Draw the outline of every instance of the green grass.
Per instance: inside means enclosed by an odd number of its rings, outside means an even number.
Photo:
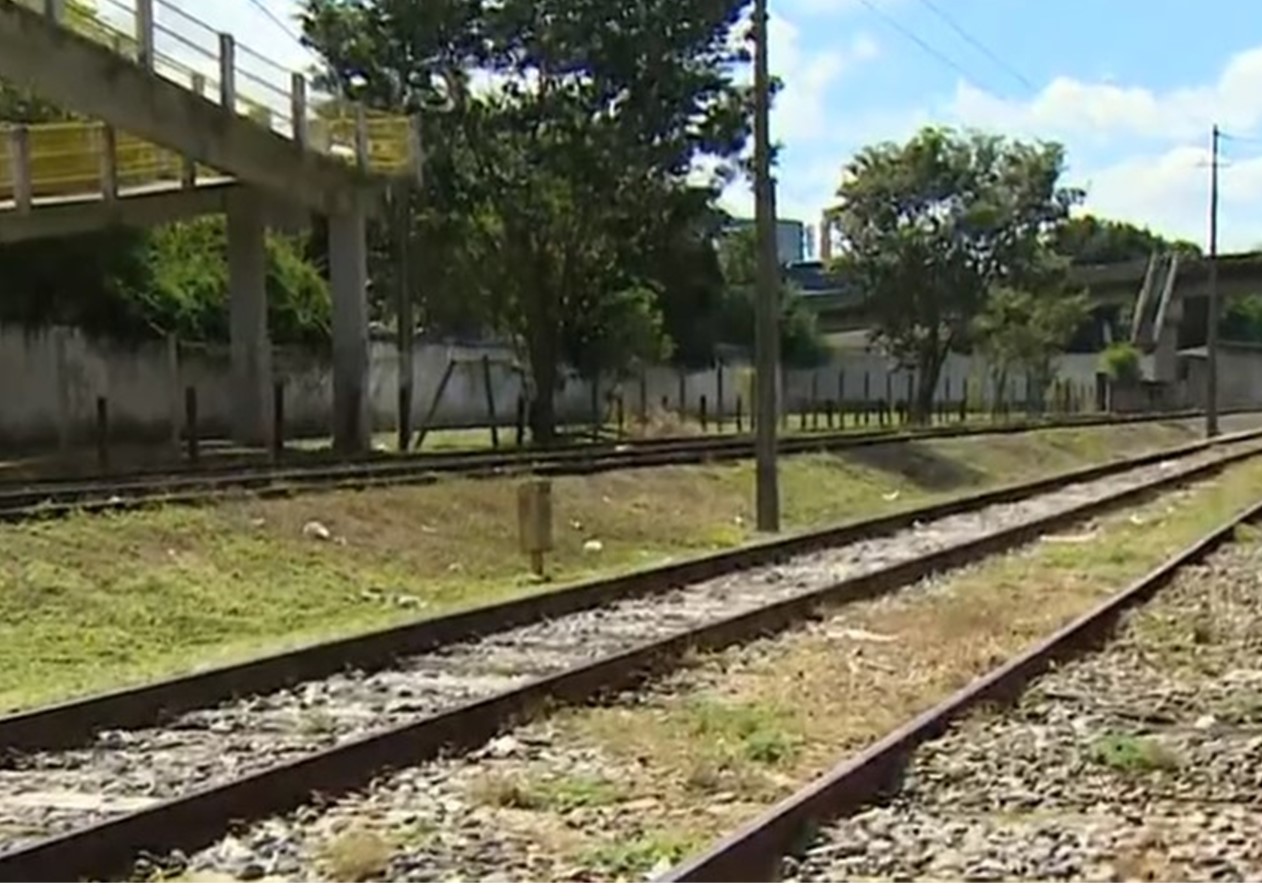
[[[677,863],[697,849],[703,842],[691,838],[663,833],[650,835],[642,835],[595,847],[583,857],[584,864],[591,866],[605,876],[617,879],[638,879],[656,869],[665,869]]]
[[[1117,771],[1131,774],[1173,769],[1179,766],[1179,757],[1159,742],[1151,738],[1132,735],[1108,734],[1091,743],[1086,753],[1091,761]]]
[[[520,595],[532,588],[526,560],[518,553],[514,482],[450,479],[428,486],[324,494],[264,502],[252,499],[0,527],[0,710],[27,707],[332,637],[360,632]],[[925,442],[787,459],[781,466],[785,527],[795,529],[862,518],[1065,469],[1111,456],[1152,450],[1196,437],[1196,425],[1165,423]],[[753,537],[751,463],[628,471],[554,481],[555,548],[547,563],[553,581],[570,582],[746,542]],[[315,520],[327,527],[333,538],[321,541],[303,534],[306,524]]]
[[[475,779],[470,788],[470,797],[475,803],[491,807],[554,812],[563,814],[580,809],[612,805],[622,800],[622,792],[618,784],[602,777],[590,775],[576,775],[542,778],[532,778],[492,773]]]

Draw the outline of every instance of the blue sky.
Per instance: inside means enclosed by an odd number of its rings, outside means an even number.
[[[857,148],[874,141],[904,139],[925,123],[938,123],[1062,141],[1069,151],[1069,182],[1088,188],[1088,210],[1135,221],[1165,233],[1203,242],[1207,229],[1209,129],[1215,121],[1236,138],[1224,142],[1220,239],[1225,250],[1262,246],[1262,16],[1253,0],[867,0],[769,0],[772,14],[772,67],[787,84],[773,117],[774,136],[785,145],[779,177],[780,214],[813,223],[832,196],[842,164]],[[178,0],[187,9],[279,62],[301,65],[305,54],[249,0]],[[724,200],[734,212],[745,213],[752,204],[744,185],[731,188]],[[1000,59],[999,64],[962,37],[931,8],[945,12],[958,27]],[[293,0],[259,0],[283,18],[295,8]]]

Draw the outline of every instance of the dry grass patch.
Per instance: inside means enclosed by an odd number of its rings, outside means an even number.
[[[384,877],[396,849],[396,844],[377,831],[364,827],[354,827],[334,835],[322,845],[317,862],[322,876],[326,880],[355,883],[379,879]]]
[[[725,651],[666,683],[640,705],[593,708],[566,713],[555,723],[562,733],[553,748],[600,749],[631,798],[652,794],[657,803],[634,818],[634,836],[650,837],[667,834],[704,841],[718,836],[827,768],[1072,619],[1262,495],[1262,461],[1234,468],[1215,482],[1101,519],[1088,540],[1050,541],[872,603],[846,608],[819,624],[774,640]],[[594,832],[592,846],[621,838],[618,830]]]

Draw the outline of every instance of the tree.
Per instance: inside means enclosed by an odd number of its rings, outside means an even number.
[[[1220,337],[1226,340],[1262,344],[1262,296],[1244,296],[1226,297],[1224,304],[1224,312],[1219,331]]]
[[[861,286],[875,319],[874,337],[904,367],[918,372],[915,412],[922,417],[929,413],[943,362],[951,351],[967,347],[972,323],[997,287],[1044,290],[1053,276],[1046,247],[1048,233],[1062,223],[1082,193],[1059,185],[1065,154],[1059,144],[1013,141],[997,136],[926,127],[903,146],[888,143],[865,148],[847,165],[830,216],[843,249],[837,263]]]
[[[229,337],[225,221],[219,215],[142,231],[114,229],[84,238],[57,238],[0,246],[0,268],[5,271],[5,300],[0,309],[3,320],[31,327],[55,325],[75,326],[95,335],[130,341],[171,334],[185,341],[225,343]],[[329,344],[331,306],[327,285],[291,238],[268,235],[266,280],[271,336],[274,342],[319,347]]]
[[[1197,257],[1201,255],[1200,247],[1188,241],[1167,239],[1135,224],[1087,215],[1068,218],[1056,229],[1052,244],[1053,251],[1077,264],[1104,264],[1146,259],[1154,253],[1175,251],[1185,255]]]
[[[1001,285],[993,291],[984,309],[974,323],[974,343],[995,371],[996,395],[1005,395],[1008,375],[1015,370],[1023,370],[1035,386],[1037,394],[1042,395],[1054,378],[1056,360],[1088,313],[1088,299],[1086,294],[1066,295],[1062,293],[1042,295]]]
[[[747,133],[749,93],[735,83],[735,67],[746,55],[732,38],[745,0],[590,0],[581,4],[563,0],[438,0],[422,4],[397,0],[307,0],[304,27],[308,42],[330,61],[326,81],[352,97],[412,110],[427,108],[425,189],[411,230],[425,258],[423,307],[478,307],[481,318],[515,338],[527,362],[533,389],[531,424],[536,440],[547,441],[555,431],[554,399],[566,365],[588,372],[651,360],[668,347],[662,332],[664,234],[680,234],[681,209],[695,209],[697,194],[686,181],[699,154],[730,160],[741,152]]]

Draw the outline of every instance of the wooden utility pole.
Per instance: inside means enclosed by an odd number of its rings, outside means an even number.
[[[1218,214],[1219,192],[1219,147],[1221,132],[1215,124],[1212,129],[1211,152],[1211,172],[1208,277],[1208,298],[1206,346],[1207,350],[1206,393],[1206,436],[1211,438],[1219,435],[1218,357],[1219,296],[1218,291]]]
[[[777,462],[777,393],[779,349],[778,322],[779,270],[773,181],[771,176],[770,105],[771,99],[768,48],[768,21],[767,0],[754,0],[753,33],[755,43],[754,76],[755,86],[754,159],[757,246],[756,323],[755,342],[757,413],[754,425],[756,449],[756,521],[759,532],[777,532],[780,528],[780,509]]]

